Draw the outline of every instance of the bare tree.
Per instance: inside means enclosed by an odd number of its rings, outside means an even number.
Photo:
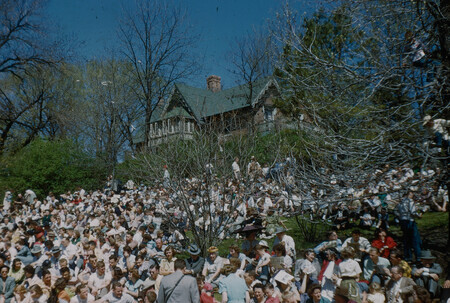
[[[59,68],[46,65],[42,65],[29,69],[27,73],[22,72],[18,74],[19,77],[12,75],[0,79],[2,89],[0,91],[0,105],[2,109],[0,112],[0,156],[8,149],[14,151],[29,144],[37,135],[43,135],[53,139],[63,136],[69,128],[70,123],[66,117],[71,116],[70,112],[74,110],[74,104],[72,100],[74,88],[74,83],[69,80],[70,69],[63,66]]]
[[[443,166],[442,182],[448,179],[448,146],[432,143],[434,134],[429,133],[423,126],[423,117],[429,113],[435,118],[448,118],[449,41],[443,29],[449,29],[449,1],[341,1],[333,9],[319,11],[311,17],[302,20],[297,12],[287,5],[279,16],[279,22],[271,29],[281,51],[276,73],[284,95],[277,104],[283,112],[299,121],[300,144],[304,150],[303,157],[299,158],[295,177],[300,180],[298,190],[313,202],[327,201],[337,203],[328,193],[336,190],[335,182],[341,182],[349,187],[367,186],[375,180],[368,172],[390,165],[394,167],[408,162],[421,168],[430,163]],[[325,192],[324,196],[311,196],[310,189]]]
[[[53,42],[45,35],[46,29],[40,19],[44,2],[41,0],[1,0],[0,3],[0,68],[0,74],[7,72],[19,75],[18,71],[25,71],[29,65],[48,63],[54,62],[59,60],[56,51],[60,48],[49,45]]]
[[[86,139],[87,144],[95,149],[95,154],[109,165],[114,174],[115,166],[119,157],[123,158],[125,152],[131,150],[134,146],[132,137],[135,126],[142,113],[140,105],[133,92],[135,88],[132,75],[132,70],[129,62],[117,60],[113,57],[100,61],[92,61],[87,63],[83,72],[84,77],[78,80],[82,89],[80,92],[80,107],[85,114],[83,121],[80,125],[83,131],[83,135]]]
[[[225,236],[229,236],[230,226],[234,224],[233,212],[247,201],[251,188],[246,186],[245,177],[241,180],[234,180],[231,166],[236,156],[240,159],[241,170],[245,172],[245,167],[255,150],[257,137],[236,134],[230,137],[226,137],[218,130],[223,130],[226,124],[232,122],[221,119],[219,120],[212,120],[198,126],[190,139],[170,139],[160,145],[151,153],[144,153],[138,156],[131,168],[127,169],[134,179],[141,180],[146,184],[156,187],[165,185],[166,196],[159,198],[169,204],[161,209],[169,220],[173,217],[170,210],[186,215],[188,229],[192,236],[191,240],[196,242],[205,253],[209,246],[218,244]],[[163,182],[163,165],[167,165],[170,176],[170,182]],[[173,223],[172,228],[177,228],[181,233],[185,232]],[[237,119],[237,117],[230,116],[226,119]],[[275,149],[273,155],[277,155]]]
[[[186,13],[180,8],[171,6],[170,2],[154,0],[155,1],[137,1],[135,10],[125,12],[125,17],[119,29],[119,36],[123,46],[123,53],[132,66],[135,80],[138,84],[135,91],[136,97],[141,103],[144,113],[144,135],[145,147],[149,144],[150,123],[154,110],[163,99],[167,97],[173,84],[191,75],[197,71],[197,64],[193,57],[192,51],[195,46],[196,37],[188,23]]]

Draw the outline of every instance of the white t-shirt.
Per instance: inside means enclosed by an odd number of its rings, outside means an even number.
[[[79,297],[79,295],[77,295],[71,298],[70,303],[85,303],[94,302],[95,300],[94,296],[93,296],[90,294],[88,294],[87,299],[84,299],[84,300]]]

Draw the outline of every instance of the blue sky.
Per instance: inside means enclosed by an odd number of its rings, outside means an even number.
[[[228,70],[232,68],[227,59],[227,53],[233,45],[234,40],[255,28],[263,27],[268,19],[272,18],[284,1],[277,0],[176,0],[187,9],[190,21],[194,28],[201,36],[199,43],[199,49],[202,55],[201,64],[203,69],[198,78],[190,81],[193,86],[206,86],[205,77],[212,74],[220,75],[225,87],[235,86],[236,78]],[[111,48],[118,45],[118,40],[116,34],[117,27],[122,16],[123,1],[117,0],[50,0],[47,10],[48,17],[59,25],[62,32],[69,36],[74,36],[80,43],[79,55],[86,60],[103,57],[105,53],[105,48]],[[302,0],[296,2],[297,10],[309,12],[318,7],[320,1],[310,1]],[[128,4],[135,2],[131,0],[124,3]]]

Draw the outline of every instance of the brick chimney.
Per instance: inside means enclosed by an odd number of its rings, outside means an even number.
[[[217,92],[221,90],[221,77],[214,75],[212,75],[207,78],[207,89],[213,92]]]

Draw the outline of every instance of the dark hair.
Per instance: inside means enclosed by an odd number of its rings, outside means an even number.
[[[6,265],[4,265],[0,267],[0,271],[4,269],[2,268],[6,268],[9,273],[9,267]]]
[[[352,235],[353,234],[361,235],[361,231],[358,229],[356,229],[352,231]]]
[[[285,255],[286,257],[286,250],[285,245],[284,245],[281,243],[277,244],[273,249],[275,252],[280,251],[284,257]]]
[[[337,233],[336,232],[335,230],[331,230],[327,232],[326,234],[327,240],[333,233]]]
[[[421,302],[427,303],[431,303],[432,301],[430,295],[430,293],[423,287],[418,285],[414,285],[413,288],[418,298]]]
[[[26,265],[24,268],[24,272],[27,273],[34,275],[35,273],[35,269],[34,267],[30,265]]]
[[[308,288],[307,293],[311,298],[312,296],[312,295],[315,289],[317,289],[321,290],[321,288],[320,284],[313,284]]]
[[[254,292],[256,288],[258,288],[264,290],[264,285],[261,283],[257,283],[253,286],[253,290]]]
[[[51,274],[49,270],[47,269],[43,269],[42,272],[42,277],[47,276],[45,275]]]
[[[66,280],[63,278],[59,278],[55,281],[54,285],[54,289],[59,292],[60,291],[64,290],[67,284]]]
[[[390,251],[390,256],[395,255],[396,258],[403,259],[404,256],[402,251],[396,248]]]
[[[63,274],[66,272],[70,273],[70,269],[67,267],[62,268],[60,269],[60,273]]]
[[[186,266],[185,260],[181,259],[176,259],[178,260],[175,260],[174,264],[174,268],[175,270],[180,269],[184,269]]]

